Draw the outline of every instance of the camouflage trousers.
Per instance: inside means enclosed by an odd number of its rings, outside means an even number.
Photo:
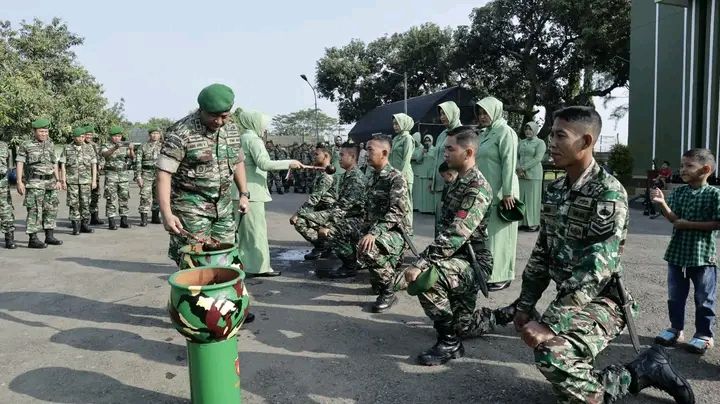
[[[67,205],[69,208],[69,219],[72,221],[77,221],[86,219],[90,219],[91,184],[67,184]]]
[[[275,186],[275,189],[279,191],[283,189],[284,183],[284,176],[281,172],[277,171],[268,171],[267,174],[267,184],[268,190],[272,192],[273,186]]]
[[[58,191],[54,189],[31,188],[26,190],[24,205],[27,209],[26,234],[34,234],[45,229],[55,229],[57,213],[59,203],[58,196]]]
[[[98,178],[98,186],[94,189],[91,190],[91,195],[89,208],[91,214],[100,212],[99,211],[100,188],[100,184],[99,175]]]
[[[195,213],[180,212],[173,210],[173,214],[177,216],[185,229],[191,234],[199,238],[210,238],[222,243],[235,243],[236,227],[236,219],[232,211],[232,202],[223,207],[218,206],[217,215],[202,215]],[[180,266],[181,255],[180,250],[183,246],[193,243],[193,240],[187,237],[171,234],[169,244],[168,257]],[[215,211],[209,210],[208,213]]]
[[[6,180],[0,180],[0,232],[3,233],[14,231],[14,210],[10,190]]]
[[[392,283],[397,266],[402,262],[402,258],[406,247],[401,234],[394,231],[388,231],[383,233],[376,238],[374,245],[368,252],[358,254],[357,243],[369,232],[370,226],[361,218],[356,217],[344,219],[330,231],[331,246],[336,255],[343,261],[357,261],[361,268],[366,269],[370,272],[372,286],[381,289],[387,287]]]
[[[297,170],[293,171],[293,182],[294,190],[297,191],[303,189],[303,190],[307,188],[307,173],[301,170]]]
[[[332,211],[328,210],[323,211],[319,211],[307,213],[300,215],[294,227],[299,234],[307,241],[316,246],[318,242],[318,231],[321,227],[325,227],[329,221]]]
[[[126,216],[129,210],[128,206],[129,196],[129,184],[127,181],[123,182],[110,181],[106,175],[105,183],[104,196],[106,200],[106,216],[110,218],[118,216]]]
[[[143,185],[140,189],[140,200],[138,209],[139,213],[149,213],[153,210],[159,210],[159,205],[157,199],[157,193],[155,185],[155,169],[151,170],[143,169],[141,175],[143,181]]]
[[[569,330],[536,347],[535,352],[535,362],[537,367],[551,383],[560,403],[595,403],[612,402],[626,395],[631,382],[631,373],[623,366],[611,365],[602,370],[595,370],[593,366],[595,357],[615,338],[620,334],[625,326],[625,321],[619,306],[609,298],[597,297],[570,319]]]
[[[427,291],[417,296],[425,314],[435,323],[451,325],[460,337],[467,338],[478,337],[494,330],[498,324],[494,310],[486,308],[476,309],[477,294],[480,288],[477,277],[468,261],[460,258],[450,258],[436,262],[433,267],[439,274],[438,281]]]

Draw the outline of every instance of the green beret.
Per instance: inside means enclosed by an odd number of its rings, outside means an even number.
[[[437,270],[432,267],[422,272],[413,282],[408,284],[407,288],[407,292],[409,295],[416,296],[429,290],[437,281],[439,276]]]
[[[518,221],[522,221],[525,215],[525,204],[521,201],[515,198],[515,204],[514,208],[509,210],[504,208],[504,207],[501,203],[498,207],[498,214],[503,221],[509,222]]]
[[[112,136],[118,135],[123,133],[124,131],[124,130],[121,126],[117,125],[115,125],[110,128],[109,134]]]
[[[156,127],[148,129],[148,134],[150,134],[154,132],[158,132],[162,133],[162,130],[160,128]]]
[[[76,127],[73,131],[73,137],[83,136],[86,132],[87,133],[86,129],[88,129],[85,127]]]
[[[227,86],[222,84],[216,83],[204,88],[199,94],[197,99],[200,109],[206,112],[216,114],[230,111],[234,103],[234,92]]]
[[[32,122],[32,127],[33,129],[37,129],[48,128],[50,125],[50,120],[45,118],[41,118]]]
[[[85,131],[85,133],[94,133],[95,127],[94,129],[94,125],[90,124],[84,127]]]

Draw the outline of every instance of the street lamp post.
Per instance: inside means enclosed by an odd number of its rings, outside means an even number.
[[[315,123],[316,139],[316,143],[319,143],[319,124],[318,115],[317,96],[316,91],[314,87],[309,81],[306,75],[301,73],[300,77],[309,85],[312,90],[314,95],[315,111]],[[304,133],[303,135],[303,144],[304,142]]]

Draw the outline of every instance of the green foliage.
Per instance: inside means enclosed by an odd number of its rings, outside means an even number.
[[[82,45],[84,39],[68,30],[67,25],[56,17],[47,24],[37,19],[30,23],[22,21],[16,31],[8,21],[0,21],[0,138],[16,144],[31,134],[30,121],[44,116],[51,120],[50,136],[56,143],[64,143],[69,139],[73,127],[88,124],[94,124],[97,132],[102,136],[110,125],[119,123],[123,120],[124,101],[109,106],[102,87],[88,71],[78,63],[73,48]]]
[[[340,120],[345,123],[353,122],[380,104],[401,100],[403,96],[402,77],[387,73],[387,68],[399,73],[408,72],[408,93],[410,97],[429,93],[448,86],[463,85],[479,96],[494,95],[506,103],[506,109],[519,117],[511,121],[527,122],[537,114],[536,106],[546,106],[545,126],[550,125],[552,112],[563,105],[571,104],[592,105],[592,97],[608,97],[613,89],[626,85],[629,79],[629,47],[630,25],[630,0],[496,0],[472,11],[468,25],[443,29],[433,24],[425,24],[402,33],[387,35],[367,44],[355,39],[345,46],[328,48],[317,64],[316,79],[320,95],[339,104]]]
[[[634,159],[628,146],[621,144],[616,144],[611,148],[608,160],[608,165],[618,179],[623,185],[627,185],[631,182],[633,169]]]
[[[272,118],[272,134],[280,136],[299,136],[314,137],[316,132],[316,117],[314,109],[305,109],[293,113],[282,115],[277,115]],[[327,115],[321,111],[318,110],[317,119],[320,137],[323,138],[327,135],[333,136],[337,131],[338,127],[338,120]]]
[[[153,117],[146,122],[137,122],[131,125],[132,127],[141,129],[146,131],[155,128],[160,128],[164,133],[168,127],[175,123],[176,120],[171,119],[167,118]]]

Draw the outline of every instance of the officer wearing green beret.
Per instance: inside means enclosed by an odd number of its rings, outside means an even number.
[[[122,142],[124,130],[121,126],[115,126],[111,127],[109,132],[111,136],[111,144],[105,145],[102,149],[101,153],[105,160],[105,183],[106,215],[108,218],[109,230],[117,230],[116,216],[120,215],[120,227],[125,228],[130,228],[127,215],[129,210],[128,206],[129,196],[129,179],[127,175],[127,171],[129,167],[129,162],[134,160],[134,152],[132,144],[127,142]]]
[[[157,188],[158,200],[165,228],[170,234],[168,256],[179,265],[181,257],[180,248],[191,243],[192,237],[205,239],[211,238],[222,243],[235,243],[235,215],[231,194],[233,183],[240,190],[238,208],[241,213],[247,212],[249,205],[249,196],[245,174],[244,158],[238,126],[232,121],[230,111],[234,102],[234,94],[230,88],[221,84],[213,84],[203,89],[198,96],[199,109],[175,123],[168,130],[155,165],[157,169]]]
[[[90,210],[91,190],[97,187],[96,157],[95,152],[91,145],[85,143],[84,136],[87,131],[87,127],[76,127],[73,132],[73,142],[64,146],[59,162],[61,166],[61,177],[63,181],[63,188],[67,190],[67,202],[72,228],[72,234],[77,236],[80,232],[92,234],[93,230],[89,225],[90,217]]]
[[[29,236],[28,248],[44,248],[48,245],[61,245],[63,242],[54,237],[58,202],[57,192],[62,186],[61,179],[57,165],[53,142],[48,138],[50,122],[48,119],[39,119],[32,122],[34,138],[22,143],[18,149],[16,158],[17,168],[17,192],[21,195],[26,195],[24,204],[28,212],[26,227],[26,232]],[[37,232],[42,229],[45,233],[45,242],[40,241],[37,237]]]
[[[155,166],[155,162],[159,154],[162,145],[160,128],[153,128],[148,131],[149,141],[143,144],[136,154],[135,165],[135,180],[140,189],[140,196],[139,211],[141,219],[140,226],[147,226],[148,214],[152,212],[152,217],[151,222],[155,224],[160,224],[159,209],[155,184],[156,171]]]

